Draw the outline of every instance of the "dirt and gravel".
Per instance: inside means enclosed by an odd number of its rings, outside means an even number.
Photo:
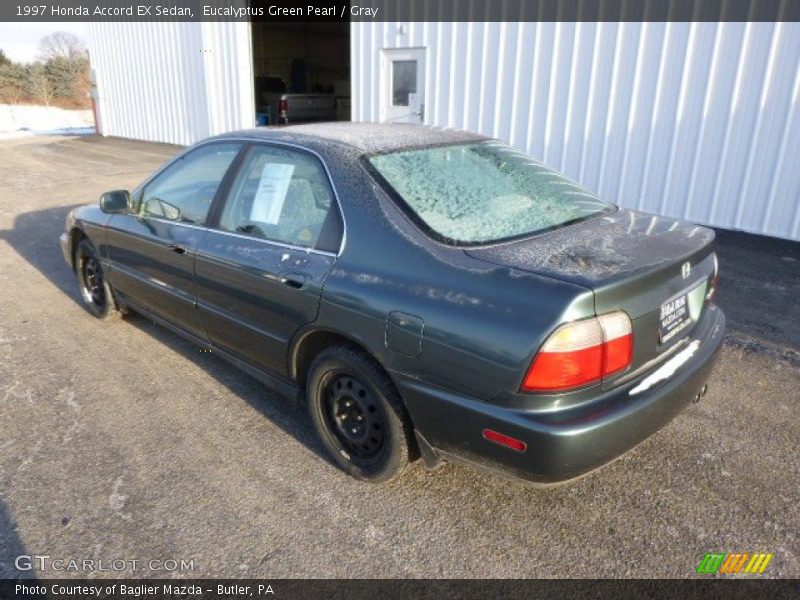
[[[703,402],[690,407],[665,429],[612,465],[571,485],[547,490],[462,467],[450,466],[431,474],[418,464],[403,479],[379,488],[351,480],[323,457],[305,412],[241,372],[137,315],[115,323],[97,322],[79,305],[75,280],[62,259],[57,239],[70,208],[96,199],[103,190],[132,187],[177,149],[164,145],[90,137],[30,137],[0,143],[0,576],[86,576],[40,568],[21,572],[14,567],[17,556],[40,555],[66,559],[185,560],[194,568],[167,575],[286,577],[691,577],[706,551],[775,553],[764,576],[800,577],[800,455],[800,383],[799,244],[737,234],[720,235],[721,289],[718,300],[729,316],[730,338]],[[159,576],[163,573],[145,571],[118,575]]]

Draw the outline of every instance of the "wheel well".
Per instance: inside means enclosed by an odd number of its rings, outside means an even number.
[[[88,239],[88,237],[81,229],[77,227],[73,227],[70,232],[70,255],[72,259],[72,266],[74,271],[77,267],[75,263],[75,255],[78,244],[84,239]]]
[[[414,426],[404,401],[392,377],[377,358],[362,345],[346,336],[336,332],[327,330],[319,330],[308,333],[301,338],[292,354],[293,359],[290,364],[290,374],[300,388],[302,394],[305,395],[305,389],[308,371],[315,357],[326,348],[333,346],[344,346],[363,353],[385,372],[391,384],[401,401],[405,410],[405,416],[413,431]],[[412,442],[413,446],[411,450],[412,461],[421,454],[418,443],[415,437]]]
[[[293,353],[293,359],[290,365],[290,374],[302,391],[305,389],[306,377],[309,368],[315,357],[326,348],[333,346],[345,346],[364,353],[371,357],[376,363],[381,364],[361,345],[349,338],[336,332],[324,330],[318,330],[305,335],[299,342]]]

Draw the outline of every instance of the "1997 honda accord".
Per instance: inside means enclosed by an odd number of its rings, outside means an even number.
[[[61,242],[65,258],[76,273],[83,301],[92,314],[103,319],[134,309],[200,344],[286,395],[306,402],[322,443],[339,467],[357,478],[378,482],[392,479],[420,454],[429,467],[454,459],[505,471],[542,484],[569,480],[613,460],[664,426],[690,401],[702,395],[724,333],[724,315],[713,303],[718,271],[711,229],[606,204],[568,179],[502,143],[473,134],[408,125],[333,123],[236,132],[208,139],[187,149],[133,191],[106,192],[98,205],[79,207],[69,215]]]

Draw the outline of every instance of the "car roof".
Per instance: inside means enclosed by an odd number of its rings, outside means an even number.
[[[268,141],[281,141],[295,143],[314,148],[332,143],[348,147],[352,151],[356,151],[360,154],[370,154],[396,151],[406,149],[463,142],[463,143],[483,141],[490,138],[468,132],[414,124],[346,122],[325,122],[321,123],[258,128],[228,133],[215,138],[244,137]]]

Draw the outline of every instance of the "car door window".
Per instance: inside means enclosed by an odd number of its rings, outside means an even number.
[[[201,147],[187,154],[169,166],[145,187],[139,207],[139,215],[196,224],[203,224],[218,188],[227,171],[240,149],[242,144],[228,143],[218,143]]]
[[[333,192],[326,173],[319,160],[309,153],[289,149],[267,146],[254,146],[245,160],[222,211],[219,225],[220,229],[264,239],[306,247],[314,247],[317,243],[328,213],[333,203]]]

